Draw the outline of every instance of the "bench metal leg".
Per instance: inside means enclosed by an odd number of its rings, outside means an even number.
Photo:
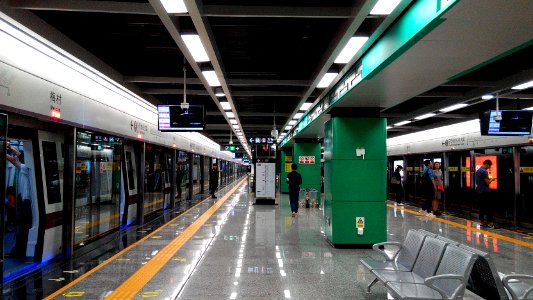
[[[374,279],[367,287],[367,293],[371,293],[371,288],[374,284],[378,282],[378,280],[379,279],[375,278]]]

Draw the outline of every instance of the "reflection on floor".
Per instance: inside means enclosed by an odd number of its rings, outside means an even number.
[[[372,294],[366,294],[366,285],[374,278],[358,261],[365,257],[380,258],[373,250],[333,248],[324,238],[322,208],[301,208],[296,217],[291,217],[288,195],[280,195],[279,206],[255,205],[247,185],[243,185],[216,210],[209,208],[223,200],[211,199],[203,203],[179,218],[167,224],[155,235],[116,257],[107,264],[61,293],[68,295],[75,292],[83,293],[84,299],[101,299],[125,287],[121,285],[132,278],[145,281],[132,298],[183,299],[278,299],[284,298],[307,299],[388,299],[386,287],[380,284],[374,286]],[[499,271],[506,274],[513,272],[531,274],[533,269],[531,236],[501,229],[482,230],[476,222],[444,215],[441,219],[418,214],[418,208],[408,206],[400,207],[390,203],[387,210],[388,240],[401,242],[411,228],[424,229],[490,253]],[[83,265],[73,270],[80,273],[53,273],[69,280],[75,279],[90,268]],[[42,295],[48,295],[65,284],[53,282],[45,282],[50,287],[40,288]],[[144,272],[144,268],[164,258],[166,262],[155,272]],[[92,267],[105,261],[111,255],[104,255],[100,258],[84,262]],[[38,280],[30,280],[25,290],[43,285],[44,280],[41,276]],[[481,299],[468,290],[464,299]],[[194,226],[198,227],[187,238],[183,237]],[[144,227],[143,235],[157,227]],[[171,221],[173,216],[166,216],[161,221]],[[131,241],[117,247],[124,249]],[[184,245],[175,248],[173,244],[178,242]],[[17,290],[12,288],[10,296],[15,295]],[[174,248],[173,252],[167,252],[169,247]],[[131,234],[125,239],[134,239]]]

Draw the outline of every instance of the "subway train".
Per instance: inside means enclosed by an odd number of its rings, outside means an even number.
[[[199,133],[161,133],[158,129],[157,108],[104,75],[6,17],[0,15],[0,148],[5,150],[6,158],[0,166],[6,170],[0,173],[4,178],[5,201],[0,204],[0,221],[3,263],[1,270],[5,281],[25,273],[54,258],[72,256],[74,252],[107,234],[133,224],[142,224],[145,217],[163,210],[173,208],[177,202],[208,191],[210,165],[218,163],[221,184],[231,183],[246,172],[246,166],[232,161],[231,153],[220,151],[219,145]]]
[[[493,136],[481,135],[478,119],[407,135],[387,139],[387,147],[389,179],[397,165],[403,166],[403,178],[404,196],[406,201],[422,206],[424,201],[421,189],[421,176],[424,159],[441,162],[445,190],[439,207],[447,212],[475,219],[478,218],[478,204],[475,195],[475,172],[482,164],[484,160],[490,159],[493,164],[489,172],[496,180],[490,184],[491,193],[494,198],[495,210],[495,220],[498,225],[511,228],[533,228],[533,136]]]

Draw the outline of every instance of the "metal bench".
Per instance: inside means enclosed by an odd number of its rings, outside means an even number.
[[[510,293],[513,300],[533,299],[533,276],[529,275],[517,274],[508,274],[510,275],[505,275],[502,279],[504,285]]]
[[[424,283],[425,279],[434,275],[447,243],[432,237],[426,237],[424,241],[411,271],[383,270],[372,269],[370,270],[376,278],[368,287],[367,291],[370,292],[370,289],[375,282],[380,281],[384,283],[391,281],[396,281],[416,283]]]
[[[398,242],[386,242],[375,244],[373,245],[373,249],[384,256],[385,260],[379,260],[368,258],[361,259],[360,262],[369,270],[386,270],[407,271],[411,271],[419,253],[425,238],[425,235],[418,231],[411,229],[407,234],[403,244]],[[389,245],[398,249],[390,255],[384,250]],[[367,286],[367,292],[370,292],[371,287],[379,280],[376,278]]]
[[[466,283],[478,255],[460,248],[456,246],[447,244],[442,258],[438,264],[437,270],[434,276],[424,278],[423,283],[403,282],[389,281],[385,283],[391,294],[396,299],[462,299],[466,287]],[[426,241],[432,238],[427,237]]]
[[[507,300],[510,298],[505,289],[495,265],[491,257],[488,253],[482,251],[460,243],[459,247],[478,255],[478,257],[475,262],[467,284],[467,289],[480,296],[486,299],[496,299]]]

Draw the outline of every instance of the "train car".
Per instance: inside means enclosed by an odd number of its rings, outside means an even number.
[[[156,107],[109,78],[0,13],[0,110],[3,130],[1,147],[6,156],[5,166],[5,201],[0,202],[2,239],[4,247],[0,251],[3,258],[2,273],[4,281],[17,277],[55,258],[72,256],[74,252],[107,234],[133,224],[142,224],[145,217],[162,210],[175,207],[176,202],[204,192],[209,166],[215,162],[233,165],[231,154],[220,151],[220,146],[199,133],[163,133],[159,131]]]
[[[475,182],[474,174],[485,159],[490,159],[493,164],[490,170],[490,175],[498,179],[490,184],[491,193],[495,201],[495,214],[496,222],[503,226],[533,228],[533,136],[489,136],[481,135],[478,119],[457,124],[392,138],[387,140],[388,167],[390,176],[397,165],[403,165],[403,183],[406,200],[420,204],[423,202],[420,189],[420,175],[423,169],[423,160],[428,159],[441,162],[445,189],[441,203],[441,208],[449,212],[466,216],[478,218],[478,205],[475,195]]]

